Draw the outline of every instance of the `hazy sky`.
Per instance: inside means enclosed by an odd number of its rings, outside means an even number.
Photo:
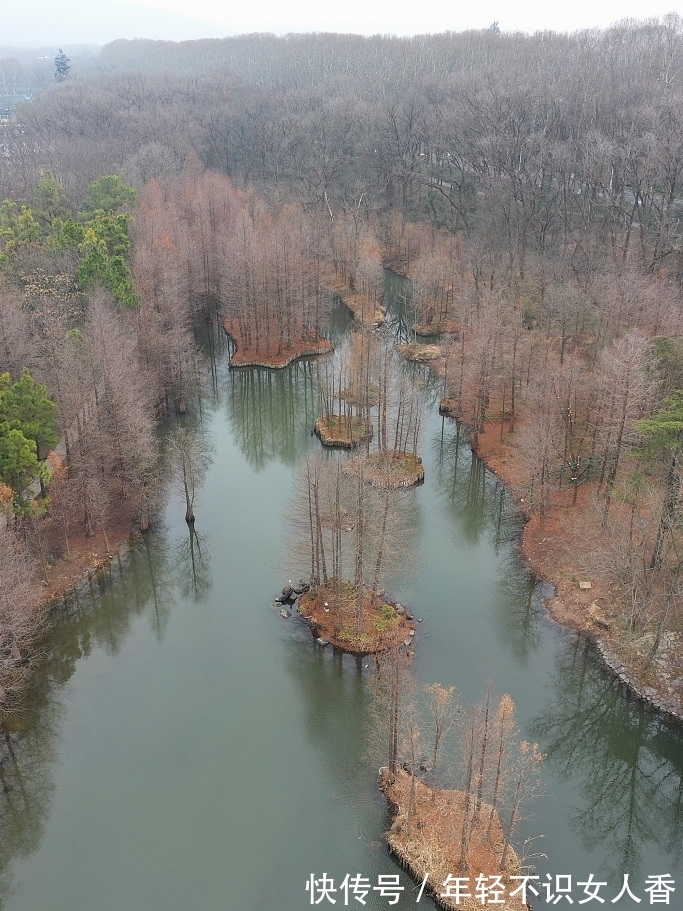
[[[577,28],[607,25],[616,20],[626,17],[644,18],[683,8],[683,0],[580,0],[568,3],[521,0],[517,3],[507,0],[489,0],[459,3],[448,0],[427,3],[381,0],[344,0],[335,3],[320,2],[269,0],[248,4],[219,3],[214,0],[146,0],[147,5],[188,14],[220,24],[227,28],[243,31],[267,30],[280,32],[317,30],[344,31],[366,34],[392,33],[401,35],[485,27],[498,19],[502,29],[532,31],[543,29],[570,30]]]
[[[386,33],[402,35],[486,27],[497,19],[503,31],[520,30],[530,32],[546,29],[565,31],[591,27],[603,27],[624,17],[643,19],[672,11],[683,13],[683,0],[576,0],[570,3],[499,0],[459,3],[448,0],[427,3],[381,0],[345,0],[335,3],[305,0],[259,0],[252,2],[229,0],[147,0],[143,3],[114,0],[0,0],[0,45],[28,45],[90,43],[101,44],[119,37],[141,37],[180,40],[184,38],[213,37],[256,31],[283,33],[301,31],[333,31],[365,34]]]

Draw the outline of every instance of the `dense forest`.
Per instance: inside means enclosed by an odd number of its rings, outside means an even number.
[[[615,646],[637,664],[645,675],[680,622],[680,466],[682,411],[683,20],[673,14],[660,21],[625,21],[605,31],[506,35],[493,30],[402,39],[337,35],[251,36],[191,42],[116,41],[57,79],[36,78],[18,58],[0,59],[0,79],[16,93],[23,80],[36,91],[0,129],[0,269],[1,475],[8,527],[0,537],[0,661],[5,670],[0,705],[11,703],[28,675],[35,634],[46,622],[40,583],[76,535],[108,534],[153,522],[159,484],[159,446],[154,427],[161,416],[197,407],[201,381],[193,329],[199,320],[221,321],[241,350],[262,363],[322,345],[326,294],[333,291],[348,299],[362,333],[379,326],[384,267],[412,279],[417,335],[437,342],[432,365],[443,383],[443,410],[468,422],[474,443],[490,455],[532,519],[529,534],[555,541],[554,559],[568,579],[594,573],[618,588],[619,620],[597,616],[604,628],[615,626]],[[21,379],[41,402],[44,440],[61,442],[48,470],[39,467],[46,454],[19,405]],[[326,419],[356,416],[366,437],[369,407],[340,407],[339,388],[353,379],[357,363],[323,389]],[[192,473],[192,446],[178,447],[174,458],[180,478]],[[45,497],[26,498],[25,483],[42,472]],[[413,407],[395,438],[418,439]],[[413,345],[404,355],[420,359],[423,346]]]

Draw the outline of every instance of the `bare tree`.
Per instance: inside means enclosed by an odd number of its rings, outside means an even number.
[[[603,351],[600,364],[600,380],[609,402],[603,416],[600,431],[603,449],[602,467],[600,477],[600,484],[605,483],[606,494],[605,505],[606,516],[624,450],[638,437],[637,422],[644,417],[655,385],[654,378],[648,369],[651,356],[651,344],[640,332],[632,331]]]
[[[189,525],[195,522],[194,507],[197,493],[203,484],[207,472],[211,464],[210,442],[206,435],[180,426],[170,438],[168,445],[168,449],[171,459],[171,474],[175,488],[184,497],[186,506],[185,520]]]
[[[491,836],[492,828],[497,812],[499,803],[505,787],[506,782],[505,778],[510,736],[514,729],[515,723],[515,705],[512,699],[508,694],[504,694],[499,702],[496,721],[496,728],[494,732],[495,754],[494,753],[495,769],[491,790],[490,808],[487,830],[487,837]]]
[[[519,752],[516,758],[513,782],[513,793],[503,852],[501,858],[500,869],[505,871],[510,848],[510,842],[516,832],[521,819],[525,803],[539,792],[540,784],[540,765],[546,756],[539,751],[538,744],[522,741],[519,747]]]
[[[371,715],[371,734],[382,762],[388,768],[391,775],[395,777],[401,754],[401,747],[404,742],[404,723],[407,715],[412,716],[415,738],[417,729],[413,706],[414,684],[407,652],[404,646],[396,646],[376,655],[376,671],[372,680],[373,705]],[[417,741],[412,745],[417,749]]]
[[[430,763],[430,770],[434,775],[439,765],[444,740],[453,728],[459,709],[455,701],[455,687],[435,683],[424,686],[428,722],[432,741],[432,749]]]
[[[64,465],[59,465],[53,468],[50,489],[49,514],[60,529],[64,540],[66,557],[71,558],[70,533],[76,521],[79,509],[77,497],[77,481],[73,476],[69,476],[68,468]]]
[[[531,507],[538,511],[542,528],[551,503],[551,493],[558,485],[558,472],[561,462],[562,440],[562,426],[558,410],[558,401],[553,377],[546,371],[539,377],[533,392],[529,397],[531,404],[531,413],[528,423],[517,434],[521,457],[530,475],[530,489],[527,493]]]
[[[91,303],[87,332],[87,336],[95,385],[95,394],[100,426],[107,439],[107,445],[102,450],[102,454],[110,459],[114,475],[121,483],[121,496],[135,496],[140,529],[147,530],[150,520],[150,514],[156,499],[158,479],[158,449],[154,433],[153,405],[144,372],[136,356],[134,335],[126,331],[121,318],[102,297],[95,297]]]
[[[46,613],[40,606],[40,588],[36,585],[33,560],[19,534],[12,529],[5,529],[0,535],[0,711],[7,711],[12,708],[26,683],[35,652],[36,644],[45,627]]]

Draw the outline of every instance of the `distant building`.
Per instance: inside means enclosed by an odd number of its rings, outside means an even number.
[[[4,125],[9,123],[10,119],[10,112],[9,108],[0,108],[0,125]]]

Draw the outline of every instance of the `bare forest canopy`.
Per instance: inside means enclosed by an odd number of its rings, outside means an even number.
[[[683,21],[673,14],[661,21],[625,22],[606,31],[506,35],[488,31],[410,38],[304,35],[279,38],[268,35],[180,43],[140,41],[111,43],[102,50],[97,71],[73,64],[69,76],[21,107],[4,138],[5,163],[0,178],[0,196],[28,197],[45,168],[56,176],[77,208],[90,181],[106,173],[121,173],[139,188],[151,177],[177,174],[192,148],[207,167],[229,175],[237,187],[254,186],[294,198],[307,206],[361,212],[394,206],[449,230],[484,231],[522,256],[529,250],[547,252],[579,242],[581,248],[618,246],[627,256],[632,246],[647,246],[645,265],[654,267],[680,248],[677,233],[683,125]]]

